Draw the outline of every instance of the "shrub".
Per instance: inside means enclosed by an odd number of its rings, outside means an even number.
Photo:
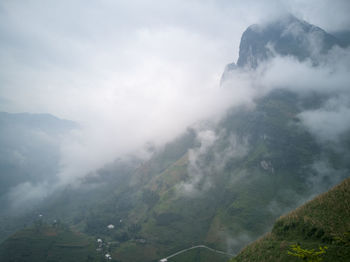
[[[313,249],[310,250],[301,248],[300,245],[296,244],[290,246],[292,250],[293,251],[287,251],[288,255],[294,256],[299,258],[304,261],[311,262],[320,262],[324,259],[322,258],[328,248],[327,246],[319,247],[319,251],[316,251]]]

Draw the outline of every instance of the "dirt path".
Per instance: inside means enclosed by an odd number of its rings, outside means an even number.
[[[161,260],[159,261],[166,261],[171,258],[180,254],[188,251],[193,249],[202,248],[209,250],[213,252],[218,253],[224,255],[230,256],[230,257],[234,256],[233,254],[229,254],[229,253],[214,249],[204,245],[196,245],[198,246],[193,246],[189,248],[181,250],[164,258]]]

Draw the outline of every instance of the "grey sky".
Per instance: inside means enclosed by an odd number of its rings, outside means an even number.
[[[188,1],[83,1],[8,1],[4,0],[0,5],[0,38],[1,77],[0,110],[16,112],[20,111],[47,112],[80,121],[82,117],[77,108],[70,108],[73,103],[77,107],[102,101],[91,101],[91,94],[95,99],[98,88],[106,96],[110,98],[110,91],[117,89],[126,90],[135,85],[127,76],[134,79],[141,78],[150,83],[162,77],[165,72],[173,71],[184,66],[191,76],[182,71],[173,77],[192,86],[214,78],[218,80],[225,64],[237,59],[240,36],[246,27],[253,23],[265,20],[287,11],[329,30],[333,30],[350,28],[348,13],[350,9],[349,1],[273,1],[196,1],[192,0]],[[173,80],[167,76],[164,80],[167,84],[173,84]],[[69,96],[64,108],[58,105]],[[145,88],[143,83],[137,89]],[[114,87],[107,87],[108,83]]]

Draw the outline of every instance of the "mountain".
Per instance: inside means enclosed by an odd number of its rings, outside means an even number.
[[[239,58],[237,62],[237,67],[243,67],[256,68],[259,63],[275,55],[274,53],[283,56],[293,56],[301,61],[307,59],[316,60],[315,56],[319,53],[325,53],[331,49],[334,45],[339,45],[339,40],[319,27],[310,24],[305,21],[300,20],[291,15],[289,15],[279,20],[264,25],[251,25],[243,34],[241,40],[239,54]]]
[[[340,44],[344,47],[348,47],[350,44],[350,31],[348,30],[342,30],[340,31],[332,32],[332,36],[333,35],[338,39],[339,39]]]
[[[31,190],[37,193],[40,192],[34,190],[37,184],[44,183],[51,183],[58,179],[56,175],[59,169],[60,161],[60,142],[71,130],[79,128],[77,124],[68,120],[63,120],[48,114],[38,114],[20,113],[16,114],[0,112],[0,204],[2,208],[0,210],[0,240],[6,237],[18,228],[18,224],[23,225],[27,219],[14,218],[9,216],[14,213],[22,214],[32,206],[32,202],[30,198],[24,197],[24,193]],[[38,200],[37,197],[34,202]]]
[[[232,262],[248,261],[252,262],[257,261],[261,262],[268,261],[297,261],[295,257],[287,253],[292,250],[291,246],[296,244],[307,250],[319,250],[319,247],[327,247],[325,254],[318,256],[325,261],[349,261],[350,257],[350,181],[349,178],[327,192],[318,196],[295,210],[279,218],[275,223],[271,232],[244,248]]]
[[[242,247],[271,230],[276,218],[300,205],[314,196],[325,191],[348,176],[350,168],[350,130],[345,130],[339,140],[322,141],[303,124],[303,112],[320,111],[333,95],[315,92],[301,93],[280,87],[254,99],[254,107],[234,107],[227,111],[220,121],[199,123],[190,128],[176,139],[157,149],[148,160],[127,157],[119,159],[85,177],[78,186],[70,186],[50,196],[35,212],[43,214],[48,221],[59,220],[88,235],[101,238],[114,243],[109,253],[118,261],[155,261],[192,246],[203,245],[232,254],[238,252]],[[274,55],[291,55],[300,60],[317,58],[309,47],[311,43],[308,37],[315,35],[324,39],[319,50],[321,55],[337,43],[335,38],[319,28],[291,16],[268,24],[249,27],[243,35],[237,65],[231,64],[228,69],[254,70],[258,64]],[[198,250],[192,250],[172,259],[180,261],[225,261],[229,258],[220,254],[204,255]],[[274,51],[268,46],[274,44]]]
[[[49,114],[32,114],[26,113],[12,114],[0,111],[0,197],[3,197],[12,188],[22,183],[29,182],[38,182],[53,176],[57,171],[59,156],[59,149],[57,143],[61,136],[68,133],[72,129],[77,128],[77,124],[71,121],[59,119]]]
[[[290,56],[302,61],[310,59],[314,65],[320,63],[320,55],[327,53],[333,46],[346,46],[347,32],[338,32],[337,35],[342,39],[340,40],[331,34],[316,26],[299,19],[292,15],[289,15],[280,17],[280,19],[271,21],[264,24],[255,24],[248,27],[244,32],[241,39],[237,64],[233,63],[227,65],[222,78],[224,79],[229,72],[235,69],[256,69],[262,63],[276,56]]]
[[[134,165],[128,162],[119,161],[99,171],[99,175],[86,179],[81,189],[68,189],[60,196],[54,198],[39,210],[51,219],[59,218],[90,235],[101,235],[118,243],[111,252],[113,256],[120,261],[154,261],[187,247],[198,244],[204,244],[217,249],[236,253],[245,245],[270,230],[275,219],[287,211],[296,207],[313,195],[325,191],[333,184],[347,177],[348,173],[341,170],[349,170],[349,157],[336,151],[332,146],[328,147],[319,143],[300,122],[298,115],[301,111],[300,98],[296,94],[277,90],[258,100],[255,110],[242,109],[230,111],[214,129],[190,130],[186,133],[157,152],[149,161]],[[321,175],[316,167],[326,164],[327,168]],[[228,257],[217,257],[217,261],[225,261]],[[111,223],[116,227],[110,230],[106,227]],[[199,261],[216,261],[208,257]],[[193,256],[192,252],[184,255]],[[313,106],[317,107],[316,101]]]

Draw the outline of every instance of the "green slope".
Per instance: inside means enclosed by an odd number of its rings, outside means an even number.
[[[90,238],[78,232],[72,231],[61,226],[36,225],[34,227],[21,230],[17,232],[6,240],[0,245],[0,261],[5,262],[89,262],[93,262],[102,261],[101,257],[103,254],[97,253],[94,241]]]
[[[261,262],[268,261],[302,261],[297,258],[286,253],[291,250],[291,245],[295,244],[299,244],[301,248],[310,250],[312,249],[317,250],[321,247],[328,246],[325,254],[321,256],[322,261],[350,261],[350,179],[347,179],[326,193],[319,196],[300,207],[277,220],[271,232],[246,247],[231,261],[236,262],[250,261],[251,262],[257,261]]]
[[[318,143],[299,122],[298,117],[302,100],[294,94],[286,91],[275,91],[257,101],[254,109],[232,110],[213,129],[217,137],[214,143],[196,157],[196,165],[202,176],[194,185],[195,194],[187,194],[179,190],[183,184],[190,183],[193,179],[193,163],[189,159],[190,152],[201,152],[201,141],[197,131],[190,130],[182,136],[168,144],[148,161],[143,163],[136,162],[124,166],[120,163],[100,170],[98,175],[87,179],[83,184],[87,189],[68,189],[56,196],[40,211],[49,219],[59,219],[74,226],[88,235],[105,238],[116,243],[111,249],[112,256],[120,261],[153,261],[193,245],[203,244],[223,251],[236,252],[251,241],[256,239],[271,229],[276,218],[299,205],[305,199],[315,192],[314,184],[310,184],[310,179],[318,175],[312,166],[314,162],[324,158],[331,170],[348,170],[348,156],[337,152],[331,148]],[[346,172],[324,174],[317,184],[318,191],[325,192],[331,185],[344,178]],[[318,100],[307,103],[308,107],[318,108]],[[112,230],[106,229],[109,224],[117,226]]]

